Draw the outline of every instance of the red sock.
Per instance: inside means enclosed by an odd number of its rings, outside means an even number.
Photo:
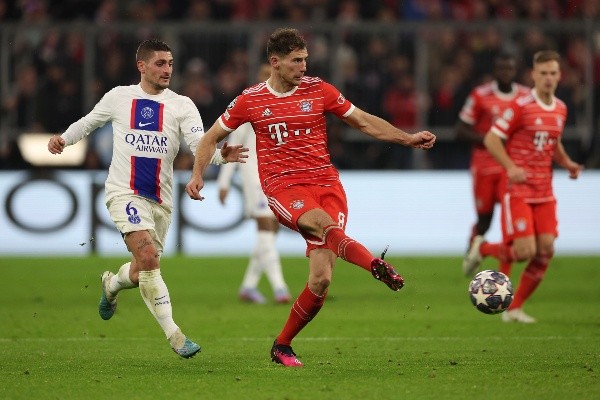
[[[305,288],[299,296],[292,306],[289,317],[285,324],[283,329],[276,339],[276,344],[290,345],[294,337],[315,317],[322,307],[326,297],[327,292],[322,296],[318,296],[309,289],[307,284]]]
[[[500,262],[499,265],[499,271],[510,277],[511,272],[512,268],[512,263],[510,262]]]
[[[480,247],[480,252],[483,257],[491,256],[498,259],[502,263],[511,263],[517,260],[516,259],[512,246],[506,244],[502,242],[497,243],[493,243],[483,242]]]
[[[550,262],[548,257],[533,257],[528,264],[523,273],[512,302],[509,309],[516,309],[521,308],[523,304],[534,292],[543,278]]]
[[[346,261],[361,267],[367,271],[371,271],[371,262],[374,258],[372,254],[361,244],[346,235],[344,231],[337,225],[330,225],[324,229],[325,240],[327,247],[335,253],[339,257]]]

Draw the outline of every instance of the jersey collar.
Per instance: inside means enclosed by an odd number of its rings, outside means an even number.
[[[553,111],[556,107],[556,100],[555,96],[552,96],[552,100],[551,104],[547,104],[542,101],[537,94],[535,88],[532,88],[531,92],[533,97],[538,105],[544,110],[547,111]]]

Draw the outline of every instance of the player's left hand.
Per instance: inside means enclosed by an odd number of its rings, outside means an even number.
[[[229,146],[227,142],[225,142],[221,148],[221,154],[224,160],[228,162],[236,162],[245,163],[245,159],[249,157],[246,153],[250,150],[242,145],[237,145]]]
[[[57,135],[53,135],[50,139],[48,143],[48,149],[50,153],[55,154],[61,154],[66,144],[65,140],[61,137]]]
[[[185,189],[190,198],[194,200],[203,200],[204,198],[200,193],[200,191],[204,185],[203,178],[201,177],[195,178],[193,175],[190,181],[186,185]]]
[[[584,168],[584,166],[575,162],[571,161],[567,164],[566,169],[568,170],[569,174],[569,178],[573,179],[577,179],[579,175]]]
[[[411,135],[411,141],[410,145],[413,147],[423,149],[428,149],[432,148],[436,140],[436,136],[432,133],[428,131],[421,131]]]

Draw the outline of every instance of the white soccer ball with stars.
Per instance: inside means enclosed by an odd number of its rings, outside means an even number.
[[[511,303],[513,298],[513,289],[512,284],[508,276],[500,272],[491,270],[485,270],[476,274],[469,285],[469,293],[472,304],[480,311],[487,314],[496,314],[505,311]]]

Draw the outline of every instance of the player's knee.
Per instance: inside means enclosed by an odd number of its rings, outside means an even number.
[[[515,248],[514,251],[515,257],[515,261],[519,262],[528,260],[532,258],[536,255],[536,250],[535,246],[523,246],[525,247]]]
[[[311,289],[315,294],[320,295],[326,292],[331,283],[331,274],[324,273],[320,274],[312,274],[309,279],[309,284]]]
[[[554,246],[551,244],[549,245],[540,246],[540,247],[536,256],[537,257],[541,259],[544,259],[547,263],[553,257],[554,253]]]
[[[138,269],[149,271],[147,270],[159,269],[159,264],[160,256],[158,252],[154,246],[148,246],[147,248],[139,252],[136,256],[136,260],[140,268]]]
[[[322,279],[318,281],[317,281],[315,285],[315,294],[322,296],[327,290],[330,285],[331,281],[331,279]]]

